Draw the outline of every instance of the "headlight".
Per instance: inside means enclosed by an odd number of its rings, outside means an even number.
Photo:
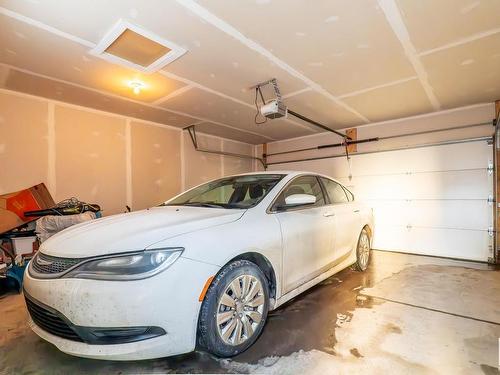
[[[182,253],[183,248],[167,248],[163,249],[157,249],[120,255],[114,255],[88,260],[68,273],[63,277],[72,278],[96,279],[101,280],[134,280],[148,278],[163,271],[175,262]]]

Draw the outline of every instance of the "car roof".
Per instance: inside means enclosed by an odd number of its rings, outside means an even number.
[[[343,185],[343,184],[338,181],[332,177],[327,175],[321,174],[316,172],[308,171],[300,171],[282,170],[278,170],[274,171],[261,171],[253,172],[238,174],[232,175],[235,176],[252,175],[273,174],[283,174],[289,177],[292,177],[306,174],[307,175],[313,175],[327,178],[335,181]]]
[[[240,175],[253,175],[272,174],[283,174],[287,175],[294,174],[311,173],[313,172],[303,172],[287,170],[279,170],[275,171],[260,171],[244,173],[239,174],[235,174],[235,176]]]

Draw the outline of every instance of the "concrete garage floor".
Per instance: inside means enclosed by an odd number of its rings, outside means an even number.
[[[6,295],[0,301],[0,373],[45,373],[50,374],[85,373],[162,373],[195,372],[295,374],[363,373],[498,374],[500,325],[500,272],[484,264],[375,251],[368,272],[360,273],[347,269],[329,279],[270,314],[266,328],[256,344],[245,353],[229,360],[220,360],[200,352],[164,359],[130,362],[109,362],[77,358],[63,354],[30,331],[26,323],[27,315],[21,295]]]

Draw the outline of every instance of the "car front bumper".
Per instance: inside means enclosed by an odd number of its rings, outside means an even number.
[[[54,279],[35,279],[26,271],[24,286],[26,297],[57,313],[71,326],[104,329],[108,328],[147,327],[154,327],[166,333],[155,337],[116,344],[90,344],[84,340],[69,339],[58,333],[57,328],[51,329],[35,323],[36,319],[29,321],[33,331],[65,353],[83,357],[114,360],[132,360],[156,358],[184,353],[194,350],[196,343],[196,335],[198,316],[200,305],[198,298],[207,279],[218,271],[218,267],[181,257],[170,268],[159,274],[147,279],[131,281],[110,281],[64,278]]]

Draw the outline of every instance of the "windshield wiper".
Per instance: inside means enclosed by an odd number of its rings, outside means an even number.
[[[189,206],[196,206],[214,208],[225,208],[225,205],[221,203],[209,202],[187,202],[180,205]]]

